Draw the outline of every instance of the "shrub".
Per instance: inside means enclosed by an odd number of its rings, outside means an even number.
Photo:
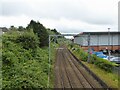
[[[49,36],[46,28],[40,23],[33,20],[32,19],[26,28],[29,29],[33,29],[33,31],[38,37],[40,42],[39,46],[41,47],[48,46],[48,38]]]
[[[28,88],[32,90],[32,89],[47,88],[48,69],[48,48],[39,48],[39,44],[38,46],[39,41],[36,35],[31,31],[23,31],[19,32],[16,31],[11,31],[9,34],[9,32],[4,34],[2,38],[3,38],[3,42],[2,47],[3,47],[2,52],[2,64],[3,62],[2,69],[2,88],[5,89],[19,89],[24,90],[24,88]],[[50,82],[50,87],[52,87],[52,85]],[[13,32],[13,34],[11,33]]]
[[[100,58],[95,55],[91,55],[90,58],[90,62],[88,63],[94,64],[100,68],[108,72],[112,72],[113,68],[117,65],[116,64],[104,59]],[[78,47],[78,48],[73,51],[72,52],[82,61],[86,62],[88,58],[88,53],[84,52],[83,50]],[[71,47],[71,46],[70,45],[70,47]]]
[[[23,48],[28,50],[29,49],[36,49],[38,45],[39,44],[40,44],[36,35],[31,31],[27,31],[17,37],[16,42],[22,44],[20,45],[24,47]]]
[[[88,55],[87,53],[83,52],[83,50],[79,48],[75,49],[76,56],[78,53],[79,55],[79,59],[83,61],[87,61]]]

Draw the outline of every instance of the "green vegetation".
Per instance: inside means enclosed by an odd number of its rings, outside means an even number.
[[[102,69],[108,72],[112,72],[113,68],[116,66],[117,66],[119,65],[112,62],[110,62],[104,59],[100,58],[95,55],[91,55],[90,60],[89,64],[90,63],[93,64]],[[86,52],[78,46],[76,44],[75,46],[71,45],[70,44],[70,48],[75,55],[81,60],[85,62],[87,62],[88,57],[88,53]]]
[[[0,89],[2,89],[2,37],[0,35]]]
[[[107,72],[97,67],[96,65],[85,62],[82,63],[85,64],[88,68],[89,66],[90,71],[91,70],[99,77],[107,84],[109,85],[107,86],[114,88],[118,88],[118,81],[119,83],[118,78],[118,74]]]
[[[77,58],[83,62],[83,64],[84,64],[99,77],[106,83],[109,84],[107,85],[113,88],[118,88],[118,81],[119,83],[118,78],[118,73],[113,73],[113,69],[115,66],[119,66],[116,64],[103,59],[99,58],[94,55],[91,55],[90,61],[91,62],[87,63],[88,55],[88,53],[83,50],[77,45],[71,44],[72,45],[68,45],[68,46],[71,51]]]
[[[48,74],[49,66],[50,64],[50,72],[51,76],[49,86],[51,88],[53,88],[53,82],[54,78],[53,75],[53,71],[55,55],[55,48],[52,43],[51,46],[52,55],[51,59],[51,63],[49,64],[48,59],[48,46],[47,48],[48,42],[48,31],[43,25],[38,22],[37,23],[33,20],[30,22],[34,22],[35,25],[32,26],[31,27],[31,23],[30,23],[26,29],[22,27],[16,28],[13,26],[11,27],[9,31],[5,33],[2,37],[2,88],[5,89],[22,89],[24,90],[26,88],[32,89],[45,88],[49,88],[47,87],[48,81]],[[49,30],[49,33],[55,34],[53,31]],[[38,31],[34,31],[35,29],[37,27],[37,30]],[[53,44],[57,46],[57,44],[55,43]],[[38,25],[38,27],[35,26]],[[44,38],[45,36],[45,40]]]
[[[47,46],[48,46],[48,33],[46,29],[43,25],[38,22],[36,22],[32,20],[31,20],[30,24],[27,25],[29,26],[25,27],[29,30],[29,29],[33,29],[33,32],[37,35],[39,39],[38,39],[40,43],[39,44],[40,47]]]

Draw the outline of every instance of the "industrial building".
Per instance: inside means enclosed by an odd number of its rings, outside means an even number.
[[[84,32],[75,36],[74,37],[74,43],[79,44],[81,48],[85,49],[83,50],[88,50],[88,41],[89,43],[91,48],[95,50],[96,51],[104,50],[107,49],[115,51],[116,50],[120,49],[120,41],[119,43],[120,37],[120,32]]]
[[[3,33],[8,31],[9,30],[5,27],[0,27],[0,35],[4,34]]]

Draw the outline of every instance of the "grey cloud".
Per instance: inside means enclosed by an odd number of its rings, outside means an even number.
[[[45,18],[57,18],[57,19],[61,17],[65,17],[75,19],[79,19],[86,14],[85,7],[83,7],[81,3],[77,2],[79,3],[73,2],[74,3],[67,1],[69,2],[66,2],[62,0],[60,1],[56,1],[48,3],[44,4],[46,3],[40,3],[40,2],[36,4],[32,4],[34,5],[32,7],[29,3],[19,2],[20,3],[15,2],[7,3],[8,2],[2,3],[3,7],[2,6],[3,10],[3,15],[7,16],[12,15],[10,16],[14,15],[12,16],[23,14],[31,16],[35,16]],[[42,5],[43,4],[45,5]]]
[[[62,28],[58,27],[56,28],[59,32],[66,33],[79,33],[85,31],[85,30],[80,28],[76,29],[71,28],[73,29],[71,29],[66,27]]]
[[[91,10],[88,6],[87,8],[87,4],[83,3],[82,0],[50,0],[52,1],[43,0],[46,2],[35,2],[31,4],[32,3],[26,2],[2,2],[2,13],[0,13],[0,15],[7,16],[18,16],[23,15],[34,18],[45,18],[54,19],[52,20],[58,19],[58,21],[61,17],[64,18],[71,20],[71,19],[74,20],[86,22],[89,24],[102,25],[113,25],[115,23],[112,17],[112,11],[109,15],[106,9],[106,12],[100,13],[102,12]],[[65,27],[64,26],[64,31],[62,28],[58,28],[63,32],[69,32],[70,29]],[[71,29],[72,33],[73,32],[85,31],[82,29],[81,30],[77,29],[75,30]]]
[[[86,22],[91,24],[102,25],[114,25],[115,23],[113,19],[109,17],[105,16],[101,17],[103,16],[94,16],[94,15],[90,17],[87,17],[83,20]]]
[[[32,11],[30,6],[22,2],[16,3],[18,2],[7,2],[9,3],[5,2],[5,4],[3,1],[2,6],[2,15],[5,16],[17,16],[25,14],[29,15],[31,12]]]
[[[0,5],[0,15],[2,15],[2,5]]]

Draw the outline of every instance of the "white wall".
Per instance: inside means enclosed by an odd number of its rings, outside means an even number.
[[[0,35],[4,34],[3,33],[1,28],[0,31]]]
[[[91,35],[90,38],[90,44],[91,46],[104,45],[108,45],[108,35]],[[83,46],[87,46],[88,44],[88,36],[82,36],[84,37],[80,36],[82,37],[75,37],[74,42],[75,43],[79,44]],[[119,40],[118,36],[119,38],[118,34],[114,34],[116,35],[110,35],[110,40],[109,45],[120,45],[118,42],[118,38]]]

